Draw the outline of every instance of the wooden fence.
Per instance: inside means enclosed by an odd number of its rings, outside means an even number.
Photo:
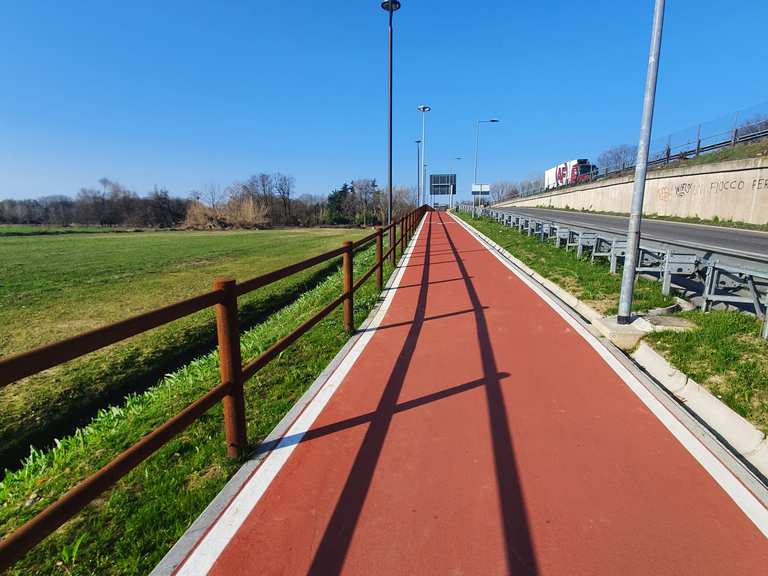
[[[221,400],[224,410],[224,428],[228,455],[233,458],[243,457],[247,448],[247,432],[245,412],[244,384],[263,367],[339,306],[343,305],[344,327],[350,333],[354,330],[353,317],[354,293],[375,273],[377,289],[382,290],[384,262],[388,259],[394,265],[399,250],[401,255],[428,207],[422,205],[386,227],[378,227],[375,232],[355,242],[346,242],[339,248],[240,283],[228,278],[216,278],[211,291],[68,339],[0,360],[0,388],[19,380],[215,305],[221,383],[120,454],[99,470],[78,484],[0,542],[0,571],[7,568],[165,444],[184,430]],[[313,316],[256,358],[244,364],[241,358],[240,335],[238,325],[238,297],[337,257],[342,257],[343,283],[342,293]],[[369,246],[374,241],[376,245],[375,264],[357,280],[353,278],[354,253]],[[388,250],[384,252],[384,237],[389,235]]]

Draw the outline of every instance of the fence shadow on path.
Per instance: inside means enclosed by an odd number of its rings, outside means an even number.
[[[492,438],[497,487],[504,530],[507,558],[508,573],[532,575],[539,574],[530,534],[523,496],[516,464],[515,453],[498,370],[493,350],[483,306],[459,252],[456,247],[442,214],[436,213],[453,253],[461,274],[465,281],[467,292],[474,310],[479,348]]]
[[[368,424],[367,430],[335,507],[326,527],[308,572],[313,575],[338,574],[342,569],[372,481],[390,425],[395,414],[479,387],[485,389],[492,438],[497,487],[506,548],[507,568],[510,573],[532,575],[539,574],[530,535],[516,464],[509,424],[502,397],[501,380],[509,375],[497,370],[482,304],[441,215],[434,213],[425,222],[425,250],[413,253],[424,258],[423,262],[412,266],[423,266],[418,299],[413,319],[399,355],[386,384],[375,411],[364,414],[309,431],[295,441],[304,442],[354,426]],[[427,296],[430,284],[431,250],[438,218],[442,237],[439,245],[448,247],[460,271],[473,307],[460,313],[474,313],[476,322],[478,342],[481,351],[483,375],[480,379],[398,404],[398,400],[424,324],[430,319],[426,317]]]

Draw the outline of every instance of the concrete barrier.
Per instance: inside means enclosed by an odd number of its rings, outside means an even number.
[[[709,220],[716,218],[758,224],[768,224],[768,159],[757,158],[655,171],[649,172],[643,209],[645,214],[685,217],[696,217]],[[634,174],[628,176],[599,181],[575,187],[499,203],[494,207],[545,207],[594,211],[628,213],[630,208]]]

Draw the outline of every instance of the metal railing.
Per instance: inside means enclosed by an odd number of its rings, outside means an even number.
[[[673,146],[669,143],[652,153],[648,161],[648,168],[656,168],[668,165],[675,161],[681,161],[719,150],[768,138],[768,120],[763,118],[752,123],[741,124],[729,130],[719,132],[710,136],[702,137],[700,130],[695,138],[688,140],[684,143]],[[519,197],[527,198],[556,191],[560,191],[602,180],[633,174],[635,167],[633,161],[614,166],[607,166],[599,170],[584,181],[549,188],[541,187],[521,193]]]
[[[244,384],[263,367],[339,306],[343,305],[344,328],[351,333],[354,329],[353,308],[355,292],[375,273],[377,290],[382,291],[384,262],[388,259],[394,266],[398,251],[402,255],[423,216],[429,209],[425,204],[385,227],[377,227],[375,232],[355,242],[346,242],[339,248],[240,283],[230,278],[216,278],[211,291],[68,339],[0,360],[0,388],[19,380],[155,328],[211,307],[215,307],[221,383],[75,486],[0,542],[0,572],[7,568],[164,445],[183,431],[221,400],[224,410],[224,428],[228,455],[233,458],[242,457],[247,449],[247,426],[245,414]],[[341,294],[322,309],[254,359],[244,364],[241,358],[240,335],[238,325],[238,297],[317,265],[342,257],[343,290]],[[356,281],[353,276],[353,259],[355,253],[369,246],[373,241],[376,245],[374,265]],[[388,250],[384,252],[384,237],[389,234]]]
[[[698,279],[702,284],[701,309],[707,312],[713,302],[751,306],[756,316],[764,320],[762,337],[768,340],[768,255],[761,257],[751,256],[727,249],[715,250],[704,248],[688,242],[657,238],[652,235],[642,234],[637,272],[658,277],[662,285],[662,294],[670,295],[673,276]],[[626,256],[627,242],[626,233],[598,226],[591,226],[560,220],[556,217],[539,217],[511,208],[496,209],[484,208],[481,213],[517,230],[521,233],[569,250],[575,249],[577,259],[589,253],[591,261],[601,257],[609,260],[611,273],[616,274],[619,262]],[[468,213],[477,214],[470,206],[460,204],[459,209]],[[737,292],[748,292],[744,297]]]

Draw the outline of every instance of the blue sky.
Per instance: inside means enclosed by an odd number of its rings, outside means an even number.
[[[143,194],[157,184],[180,196],[210,184],[221,186],[261,171],[283,171],[296,177],[297,193],[323,194],[351,178],[376,177],[383,185],[386,172],[386,15],[376,0],[312,1],[127,2],[0,0],[0,198],[76,193],[81,186],[93,186],[105,175]],[[413,185],[416,177],[415,139],[420,129],[416,105],[429,103],[427,154],[431,172],[458,170],[460,190],[467,190],[473,173],[473,120],[497,115],[503,123],[482,128],[480,180],[520,179],[565,159],[595,156],[606,147],[637,140],[653,0],[570,2],[560,0],[504,1],[404,0],[396,19],[395,184]],[[768,3],[756,0],[719,3],[696,0],[670,0],[667,5],[654,137],[679,130],[768,100],[768,81],[762,72],[768,51],[759,31],[768,18]]]

